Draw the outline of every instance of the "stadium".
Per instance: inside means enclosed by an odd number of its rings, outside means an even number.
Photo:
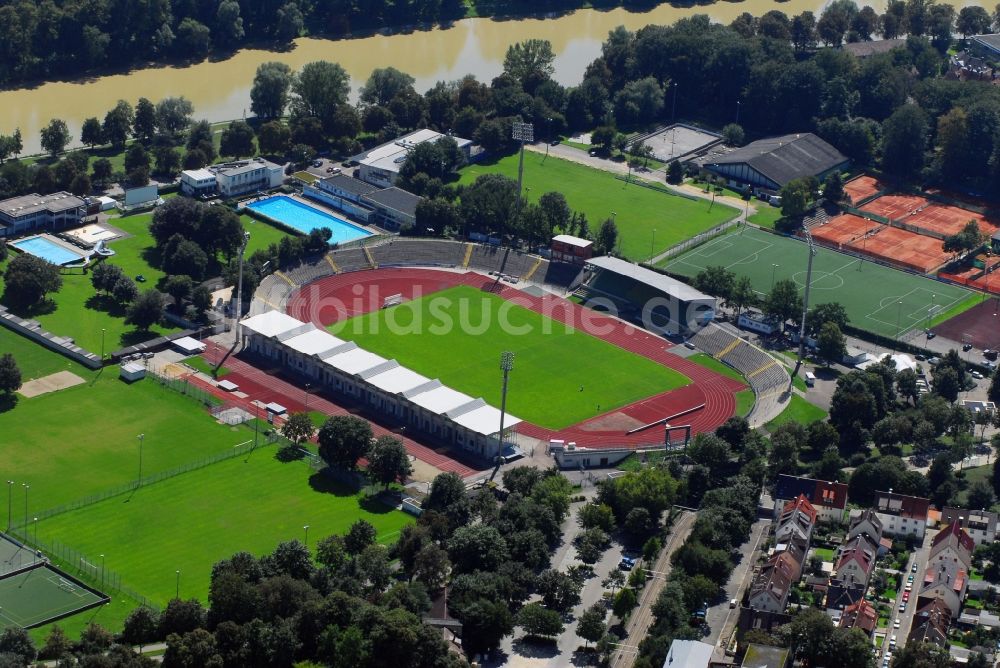
[[[589,261],[586,270],[509,250],[459,242],[397,239],[390,243],[336,250],[310,264],[268,277],[259,289],[250,316],[242,322],[246,362],[268,369],[277,365],[297,383],[326,389],[337,402],[362,408],[383,427],[441,451],[489,462],[502,443],[505,456],[552,441],[573,442],[578,448],[610,450],[665,446],[667,426],[691,426],[691,434],[713,430],[736,412],[736,393],[747,391],[747,384],[678,355],[671,341],[609,313],[582,305],[589,285],[601,289],[607,306],[627,302],[631,293],[611,294],[608,275],[635,288],[637,280],[616,272],[636,270]],[[687,320],[700,329],[710,320],[716,301],[652,271],[655,280],[643,289],[669,303],[670,295],[660,289],[675,284],[685,288],[683,310],[658,312],[658,323],[666,325],[672,315],[688,319],[672,331],[692,332]],[[501,395],[500,354],[514,352],[503,437],[499,439]],[[241,385],[244,381],[237,372],[226,377]]]

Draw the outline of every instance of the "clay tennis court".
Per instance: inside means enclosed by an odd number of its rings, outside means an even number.
[[[861,201],[874,195],[886,189],[885,184],[881,183],[877,178],[867,175],[862,175],[844,184],[844,190],[852,204],[856,204]]]
[[[900,222],[946,236],[960,233],[968,222],[973,221],[977,222],[982,232],[991,237],[1000,227],[1000,221],[992,220],[981,214],[954,206],[932,202],[925,208],[916,213],[903,217]]]
[[[976,348],[982,350],[1000,348],[1000,299],[994,297],[986,300],[972,308],[932,328],[934,333],[952,340],[970,343]]]
[[[810,229],[813,237],[841,250],[846,249],[912,270],[928,273],[945,264],[951,259],[951,255],[942,251],[942,240],[901,229],[878,224],[853,214],[843,214],[822,225]]]
[[[881,196],[863,205],[861,210],[894,220],[908,215],[912,212],[929,204],[928,200],[922,196],[901,194],[894,194]]]

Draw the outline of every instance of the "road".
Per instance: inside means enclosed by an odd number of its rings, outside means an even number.
[[[712,660],[720,662],[727,661],[725,652],[727,644],[739,620],[739,606],[743,593],[750,585],[754,576],[754,566],[756,562],[756,553],[772,522],[771,517],[758,519],[752,526],[749,538],[740,548],[741,558],[739,563],[733,571],[725,587],[725,596],[723,600],[708,609],[706,620],[712,630],[704,642],[716,645]],[[731,599],[736,599],[739,605],[735,608],[730,608]],[[765,500],[770,501],[769,495]]]
[[[916,611],[917,590],[918,586],[914,586],[904,612],[899,613],[899,606],[902,601],[908,575],[913,575],[915,584],[921,580],[925,571],[934,532],[927,531],[922,545],[915,550],[904,571],[900,573],[897,597],[892,604],[892,615],[885,636],[882,640],[880,657],[884,656],[886,651],[889,647],[891,637],[896,636],[897,647],[904,645],[911,628],[913,617]],[[900,619],[900,628],[895,630],[893,621]],[[917,573],[912,573],[912,565],[916,561],[917,565]]]
[[[618,667],[631,666],[636,659],[638,643],[645,637],[654,620],[652,612],[652,607],[664,586],[671,570],[670,557],[676,549],[680,547],[689,535],[697,514],[683,510],[676,518],[667,541],[653,566],[649,570],[654,572],[654,577],[648,581],[640,596],[639,604],[630,617],[625,627],[626,635],[617,651],[613,654],[610,666]]]

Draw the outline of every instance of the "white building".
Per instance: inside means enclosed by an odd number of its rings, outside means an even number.
[[[365,153],[355,157],[360,166],[358,170],[358,179],[383,188],[395,185],[400,170],[410,151],[418,145],[430,141],[436,141],[447,136],[429,129],[422,129],[376,147]],[[452,137],[469,160],[471,156],[473,141],[457,137]]]
[[[399,364],[359,347],[356,343],[343,340],[310,323],[304,323],[279,311],[273,310],[241,321],[242,336],[249,351],[274,361],[322,386],[369,406],[396,422],[404,422],[413,428],[448,444],[458,446],[488,459],[497,455],[500,411],[484,401],[446,387],[438,380],[425,377]],[[516,437],[516,427],[522,420],[508,414],[504,420],[504,444],[510,444]]]
[[[710,668],[715,647],[713,645],[693,640],[674,639],[669,648],[662,668]]]
[[[29,194],[0,201],[0,237],[6,236],[11,237],[33,231],[52,231],[74,226],[79,224],[87,214],[87,205],[84,200],[65,191],[61,191],[45,195]]]
[[[882,524],[883,535],[899,537],[911,534],[923,540],[926,530],[930,499],[920,497],[916,497],[890,492],[876,492],[875,512]]]
[[[190,196],[210,196],[218,194],[224,197],[232,197],[248,193],[272,189],[281,185],[284,179],[284,167],[261,158],[251,159],[218,164],[203,169],[185,170],[181,172],[181,192]]]

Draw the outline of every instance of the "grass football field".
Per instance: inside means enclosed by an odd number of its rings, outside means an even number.
[[[507,408],[512,415],[541,426],[558,430],[596,415],[687,384],[691,381],[678,372],[496,296],[468,286],[460,286],[329,326],[330,331],[386,358],[391,358],[430,378],[438,378],[448,386],[499,407],[501,391],[500,355],[504,351],[515,352],[514,368],[511,372]]]
[[[678,243],[740,214],[736,209],[702,200],[691,200],[668,192],[665,188],[650,188],[620,180],[610,173],[561,159],[532,152],[524,152],[524,183],[526,199],[533,201],[549,191],[562,192],[571,208],[586,215],[592,235],[596,234],[603,221],[614,216],[619,232],[620,254],[629,259],[644,260]],[[472,164],[463,169],[459,183],[469,185],[482,174],[497,173],[517,179],[518,155],[511,155],[498,161]]]
[[[55,540],[94,558],[104,553],[108,570],[117,573],[123,583],[162,605],[175,595],[179,571],[181,598],[197,597],[206,604],[212,564],[241,550],[260,556],[273,550],[278,543],[295,539],[304,542],[306,524],[310,547],[329,534],[343,534],[360,517],[375,525],[379,541],[390,543],[413,518],[328,481],[303,461],[279,462],[272,446],[256,450],[248,457],[227,460],[140,488],[134,495],[122,495],[38,522],[39,540],[49,543]]]
[[[806,426],[817,420],[825,420],[829,414],[826,411],[803,398],[793,393],[788,404],[779,415],[765,425],[768,430],[772,431],[779,426],[788,422],[797,422]]]
[[[891,338],[942,321],[975,305],[979,298],[969,290],[866,261],[818,246],[814,260],[810,305],[837,301],[846,308],[851,325]],[[807,245],[799,240],[748,228],[718,237],[660,265],[671,272],[690,277],[709,266],[725,266],[739,276],[749,276],[757,292],[762,296],[770,291],[773,280],[791,279],[803,289],[806,281],[807,265]]]

